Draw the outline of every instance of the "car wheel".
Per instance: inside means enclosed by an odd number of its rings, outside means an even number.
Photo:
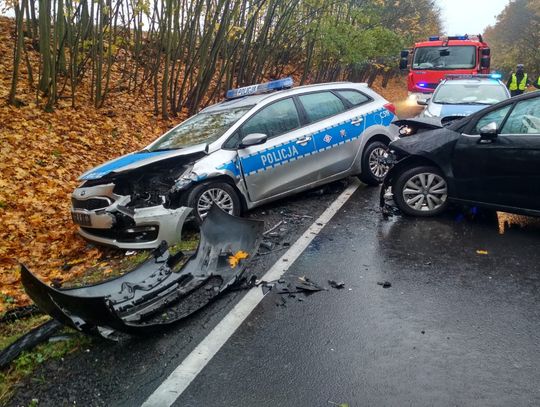
[[[359,177],[361,181],[368,185],[375,186],[381,183],[389,170],[389,167],[383,162],[384,156],[388,148],[386,144],[380,141],[374,141],[367,145],[362,155],[362,171]]]
[[[438,168],[430,166],[421,166],[408,169],[398,176],[392,187],[392,190],[395,203],[404,214],[412,216],[422,216],[424,217],[437,215],[444,211],[448,205],[448,189],[446,180],[444,176]]]
[[[241,212],[241,201],[235,189],[229,184],[221,182],[211,182],[198,185],[192,189],[188,196],[187,203],[189,207],[193,208],[193,212],[196,221],[201,222],[206,216],[214,203],[222,210],[234,216],[239,216]]]

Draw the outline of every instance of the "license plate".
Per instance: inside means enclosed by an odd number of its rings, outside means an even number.
[[[72,212],[72,218],[74,222],[82,226],[91,226],[91,219],[89,214],[80,213],[76,212]]]

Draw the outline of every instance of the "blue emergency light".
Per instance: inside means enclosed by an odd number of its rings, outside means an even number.
[[[274,91],[286,89],[293,87],[293,79],[290,77],[272,81],[265,83],[252,85],[240,88],[228,90],[226,93],[226,99],[233,99],[242,97],[250,95],[260,94],[269,92]]]
[[[479,79],[484,78],[495,79],[497,80],[502,78],[502,75],[498,73],[493,73],[491,74],[447,74],[445,75],[445,79]]]
[[[425,87],[428,85],[425,83],[421,83],[423,82],[417,84],[419,85],[417,86],[421,87]]]
[[[437,41],[439,40],[439,36],[430,36],[429,39],[429,41]]]

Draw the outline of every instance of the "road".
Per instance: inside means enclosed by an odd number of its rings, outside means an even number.
[[[305,276],[328,287],[328,279],[344,280],[345,288],[289,297],[271,291],[173,405],[180,406],[324,406],[346,402],[351,406],[444,406],[463,405],[524,406],[540,404],[540,361],[539,254],[540,220],[521,217],[498,217],[493,213],[481,213],[473,217],[456,210],[436,219],[382,218],[378,211],[378,189],[361,186],[290,268],[286,276]],[[227,295],[175,329],[151,338],[136,338],[116,344],[97,342],[85,352],[45,366],[27,383],[16,394],[12,405],[27,405],[30,399],[38,398],[41,406],[76,405],[140,406],[241,298],[244,291]],[[298,197],[275,206],[262,208],[254,216],[277,218],[291,213],[319,215],[345,186],[337,185],[329,193]],[[294,241],[314,219],[290,227],[290,236]],[[260,276],[271,265],[265,259],[251,271]],[[391,288],[383,288],[378,282],[391,282]]]

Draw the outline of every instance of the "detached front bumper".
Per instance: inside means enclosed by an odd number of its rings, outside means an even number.
[[[189,207],[182,207],[175,209],[168,209],[161,205],[139,208],[129,208],[130,197],[117,195],[112,192],[114,184],[77,189],[73,192],[71,213],[73,221],[79,226],[79,232],[82,237],[92,242],[124,249],[152,249],[158,247],[162,241],[166,241],[170,246],[181,240],[182,227],[191,211]]]

